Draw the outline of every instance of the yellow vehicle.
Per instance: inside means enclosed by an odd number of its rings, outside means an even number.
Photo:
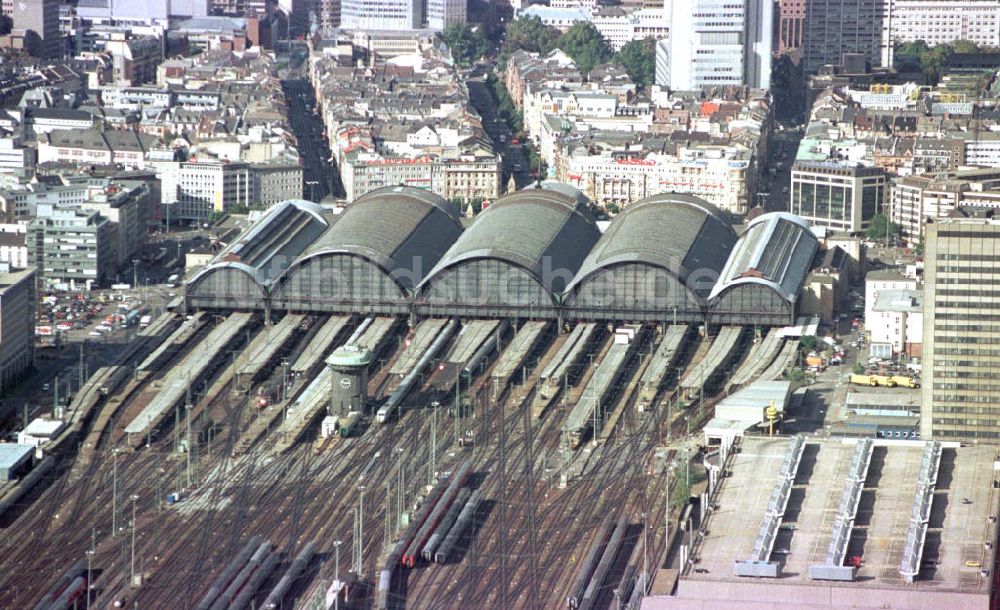
[[[907,376],[899,375],[892,376],[884,375],[862,375],[852,374],[849,379],[850,383],[858,385],[866,385],[872,387],[896,387],[919,388],[919,380]]]
[[[852,374],[850,377],[850,383],[860,385],[866,385],[872,387],[882,386],[883,387],[894,387],[898,384],[894,377],[883,375],[860,375]]]
[[[919,380],[914,378],[902,375],[895,375],[890,378],[896,383],[894,384],[900,387],[913,388],[919,388],[920,384]]]

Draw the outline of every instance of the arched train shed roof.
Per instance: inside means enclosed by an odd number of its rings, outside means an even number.
[[[640,200],[628,206],[615,218],[588,255],[567,291],[567,302],[572,302],[573,294],[587,282],[604,271],[625,265],[643,264],[664,270],[684,286],[692,273],[706,271],[705,280],[712,282],[725,265],[728,254],[737,240],[736,233],[715,207],[702,199],[693,196],[680,194],[660,194]],[[689,289],[703,299],[708,296],[709,289],[695,290],[692,285]]]
[[[211,306],[210,300],[221,306],[248,307],[260,306],[252,302],[267,294],[270,286],[296,257],[300,255],[329,226],[321,207],[306,200],[286,200],[273,206],[249,229],[223,250],[208,264],[187,282],[187,296],[198,300],[198,305]]]
[[[465,262],[481,259],[498,260],[526,271],[555,298],[579,268],[586,254],[597,241],[600,235],[593,216],[585,204],[566,194],[545,188],[531,188],[504,195],[483,211],[441,259],[424,280],[420,288],[428,287],[445,272]]]
[[[434,193],[414,187],[392,186],[370,191],[347,206],[335,221],[295,262],[289,274],[297,267],[314,258],[335,255],[348,255],[367,260],[392,277],[403,289],[412,290],[429,269],[433,267],[463,231],[457,211],[450,209],[446,201]]]
[[[775,212],[760,216],[752,221],[741,236],[711,295],[712,300],[721,297],[724,293],[742,285],[758,285],[770,288],[787,302],[794,302],[797,298],[818,248],[818,241],[807,222],[798,216],[782,212]]]

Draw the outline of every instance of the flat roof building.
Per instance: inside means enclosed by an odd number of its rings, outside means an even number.
[[[32,456],[35,448],[29,445],[23,445],[11,443],[0,443],[0,481],[6,481],[15,479],[30,468]]]
[[[865,439],[745,438],[725,463],[726,476],[719,478],[709,509],[698,530],[682,535],[688,558],[672,592],[643,598],[642,610],[737,610],[850,608],[936,610],[943,608],[990,609],[994,578],[1000,491],[994,484],[997,459],[995,447],[944,445],[932,442]]]
[[[0,348],[0,392],[5,393],[24,372],[29,367],[34,365],[34,335],[33,330],[35,315],[36,291],[36,273],[34,267],[22,270],[0,273]]]

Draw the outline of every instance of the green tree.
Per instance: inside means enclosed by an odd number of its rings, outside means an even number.
[[[975,53],[985,50],[974,43],[966,40],[957,40],[950,43],[943,43],[932,47],[922,40],[896,44],[894,51],[894,67],[901,72],[914,72],[918,71],[924,73],[926,84],[936,84],[940,77],[940,69],[953,53]]]
[[[877,214],[870,220],[868,229],[866,231],[866,236],[871,240],[885,240],[895,238],[902,234],[900,225],[889,221],[887,217],[883,214]]]
[[[442,33],[442,39],[448,47],[457,65],[462,66],[467,66],[484,56],[488,49],[488,42],[479,28],[475,30],[466,24],[453,24],[445,29]]]
[[[510,22],[507,28],[506,35],[501,52],[501,58],[503,62],[513,53],[520,49],[530,52],[538,52],[545,55],[556,48],[560,35],[558,30],[543,24],[540,18],[532,16],[533,17],[521,17]]]
[[[816,346],[818,342],[817,338],[815,336],[807,335],[800,337],[799,345],[800,350],[805,353],[812,351]]]
[[[857,362],[853,365],[852,370],[853,374],[859,375],[863,375],[866,370],[864,364]]]
[[[611,52],[604,38],[592,23],[582,21],[576,23],[558,38],[558,47],[573,58],[582,74],[587,74],[596,66],[607,61],[611,58]]]
[[[655,39],[650,37],[642,40],[634,40],[627,43],[615,56],[613,60],[615,64],[622,66],[635,84],[639,87],[644,88],[652,84],[655,78]]]

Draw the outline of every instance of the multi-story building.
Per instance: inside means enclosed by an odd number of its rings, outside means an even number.
[[[341,0],[340,27],[347,30],[415,30],[421,27],[423,21],[422,0],[381,0],[376,2],[369,0]]]
[[[921,40],[931,46],[963,39],[980,45],[993,48],[1000,45],[1000,4],[994,0],[881,0],[881,66],[892,66],[894,58],[894,46],[899,43]]]
[[[250,170],[251,186],[250,205],[251,209],[266,209],[279,202],[291,199],[301,199],[303,195],[303,180],[304,170],[302,166],[295,163],[288,163],[281,161],[258,163],[251,165]]]
[[[35,149],[32,147],[24,146],[19,138],[5,137],[7,138],[0,138],[0,172],[4,173],[13,172],[20,172],[26,169],[33,167],[35,163]]]
[[[35,269],[31,268],[15,270],[7,269],[0,273],[0,334],[4,338],[0,343],[0,392],[5,393],[22,374],[34,364],[34,328],[36,293]]]
[[[920,357],[923,343],[923,292],[918,290],[885,290],[878,292],[871,310],[871,315],[865,317],[865,326],[870,334],[871,351],[875,353],[883,349],[895,356]]]
[[[428,155],[411,158],[405,157],[382,157],[378,155],[363,154],[345,160],[342,164],[340,173],[347,199],[352,200],[370,191],[384,186],[399,185],[415,186],[429,190],[447,199],[455,199],[467,202],[477,199],[491,201],[497,198],[501,192],[501,165],[495,155],[465,156],[451,159]]]
[[[114,229],[110,221],[98,213],[75,209],[59,208],[46,204],[38,206],[38,216],[28,224],[27,243],[29,264],[36,268],[40,285],[76,289],[89,289],[106,281],[117,271],[114,265]]]
[[[169,161],[152,163],[161,182],[161,204],[165,218],[169,218],[168,222],[207,222],[214,213],[221,213],[236,208],[250,208],[252,191],[249,164],[242,162],[228,162],[211,160],[182,162]]]
[[[782,52],[801,48],[803,41],[804,22],[806,14],[806,0],[779,0],[778,5],[779,19],[777,51]]]
[[[117,37],[104,43],[104,50],[112,56],[113,75],[117,83],[132,86],[155,81],[157,76],[157,67],[163,59],[163,51],[164,43],[162,39],[150,36],[140,37]]]
[[[426,0],[426,11],[425,20],[427,28],[433,30],[443,30],[449,26],[462,24],[466,23],[467,17],[467,0]]]
[[[953,217],[927,224],[925,243],[925,284],[921,403],[921,437],[925,439],[996,443],[1000,441],[1000,384],[997,379],[996,368],[1000,352],[1000,295],[996,279],[997,263],[1000,250],[1000,222],[989,209],[962,209],[953,212]]]
[[[883,0],[809,0],[806,4],[803,38],[803,56],[804,67],[807,72],[814,72],[824,65],[840,63],[845,53],[862,53],[872,66],[880,65],[882,29],[881,21]]]
[[[976,205],[990,207],[1000,207],[1000,171],[992,169],[980,169],[938,174],[925,174],[898,178],[893,181],[891,192],[890,217],[893,222],[900,225],[903,237],[911,244],[917,244],[923,235],[926,222],[946,218],[957,206]]]
[[[559,168],[556,178],[577,187],[596,204],[609,209],[620,209],[637,200],[653,195],[671,192],[698,196],[722,209],[738,214],[746,213],[748,206],[747,184],[751,167],[749,150],[700,148],[679,150],[677,154],[648,153],[633,156],[607,151],[592,155],[568,154]]]
[[[23,223],[2,223],[0,226],[0,262],[8,265],[14,268],[24,268],[28,266],[26,239],[27,225]]]
[[[59,10],[60,0],[17,0],[13,4],[13,9],[11,15],[15,34],[22,37],[25,50],[41,58],[52,59],[60,56]]]
[[[794,163],[791,174],[791,194],[790,211],[806,219],[814,225],[854,233],[865,230],[870,220],[878,213],[886,213],[889,199],[889,181],[884,169],[844,163],[803,161]]]
[[[87,130],[55,130],[40,138],[38,144],[38,164],[52,162],[61,163],[76,163],[94,165],[108,165],[119,164],[126,168],[141,169],[145,166],[145,155],[155,138],[134,132],[123,130],[109,130],[101,131],[91,129]]]
[[[773,3],[765,0],[676,0],[672,5],[669,87],[675,90],[698,90],[705,86],[745,85],[765,89],[769,87],[772,44]]]
[[[103,187],[91,188],[87,198],[80,207],[83,210],[98,213],[112,224],[113,232],[113,262],[117,269],[125,268],[133,257],[146,242],[150,224],[154,216],[154,206],[152,190],[145,183],[136,181],[117,181],[104,183]]]

